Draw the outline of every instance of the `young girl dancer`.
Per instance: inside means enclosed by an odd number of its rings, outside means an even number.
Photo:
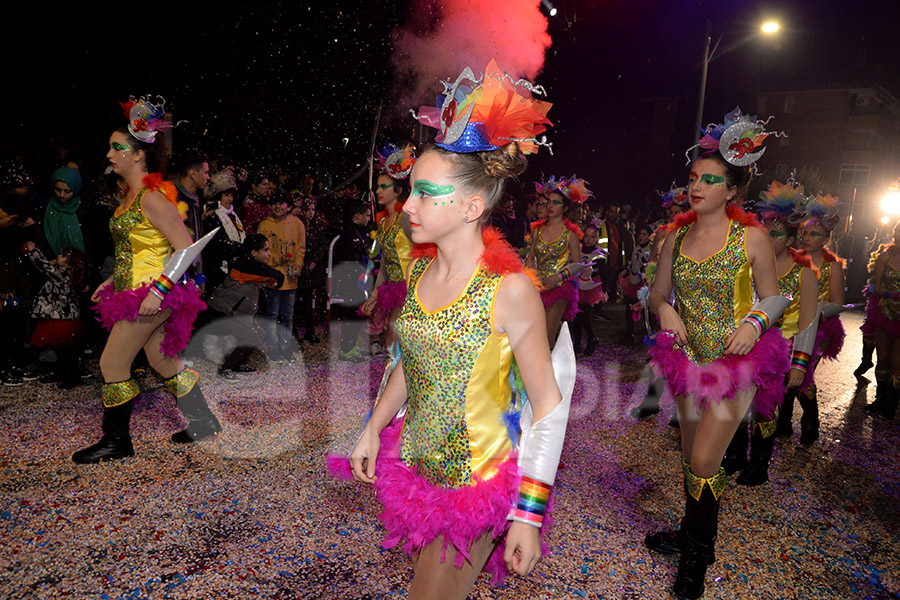
[[[522,153],[537,150],[535,135],[544,130],[549,104],[533,99],[529,91],[540,90],[523,80],[512,81],[491,62],[481,79],[467,68],[447,95],[441,109],[422,107],[417,118],[441,129],[435,143],[422,154],[411,175],[412,193],[403,210],[409,216],[413,243],[429,245],[409,265],[407,298],[397,323],[401,352],[350,460],[355,478],[375,485],[388,547],[400,544],[412,558],[415,572],[409,595],[410,599],[465,598],[482,569],[501,580],[510,570],[527,575],[542,555],[541,535],[564,436],[574,374],[574,358],[567,332],[562,339],[568,376],[560,394],[543,328],[544,316],[539,297],[514,250],[492,229],[483,227],[507,180],[526,168]],[[516,400],[521,390],[519,373],[529,400],[524,407]],[[408,399],[408,408],[402,421],[393,420]]]
[[[580,204],[593,194],[586,188],[584,180],[574,177],[558,180],[552,176],[547,182],[536,183],[536,191],[547,204],[547,218],[532,224],[532,237],[530,250],[525,262],[527,267],[535,268],[541,281],[541,299],[545,308],[548,342],[553,348],[561,321],[574,319],[578,309],[578,290],[570,272],[566,271],[565,267],[580,258],[580,241],[583,235],[579,227],[564,217],[571,203]]]
[[[134,455],[129,429],[132,401],[142,390],[131,377],[131,364],[140,349],[144,349],[151,366],[163,377],[165,389],[175,397],[178,407],[189,422],[188,428],[171,436],[174,443],[190,443],[217,433],[222,428],[209,408],[197,382],[200,375],[183,365],[177,354],[187,346],[196,314],[205,307],[193,282],[181,283],[180,279],[218,228],[193,245],[175,204],[177,195],[173,185],[163,182],[166,151],[159,132],[166,126],[162,98],[158,105],[142,97],[122,105],[129,122],[115,130],[110,137],[107,156],[114,172],[123,177],[127,185],[125,198],[109,222],[115,246],[115,273],[97,288],[92,297],[102,323],[111,331],[100,360],[100,366],[104,381],[101,392],[104,409],[101,441],[74,454],[73,461],[90,464]]]
[[[678,218],[663,247],[649,301],[651,310],[658,315],[662,331],[650,351],[654,370],[662,375],[676,400],[682,436],[682,459],[686,507],[680,530],[648,535],[645,541],[650,549],[668,553],[682,551],[673,591],[680,596],[697,599],[703,594],[706,568],[713,563],[720,501],[727,477],[720,465],[727,447],[752,402],[757,412],[768,418],[780,401],[790,359],[786,341],[777,330],[769,331],[789,302],[778,294],[774,255],[764,230],[748,215],[728,202],[739,200],[750,180],[750,165],[760,156],[759,145],[764,138],[763,125],[736,110],[722,125],[709,128],[699,144],[706,152],[693,164],[689,180],[689,195],[692,211]],[[674,290],[678,311],[667,301]],[[753,303],[754,288],[761,301]]]
[[[416,160],[412,146],[408,145],[401,149],[390,144],[378,154],[381,172],[377,180],[376,199],[383,210],[376,215],[377,240],[381,249],[382,261],[375,283],[375,289],[369,298],[360,308],[360,313],[370,317],[369,333],[375,336],[385,332],[384,347],[390,349],[396,339],[395,323],[406,294],[406,282],[404,277],[409,263],[411,243],[403,229],[401,212],[404,201],[409,192],[406,181]]]

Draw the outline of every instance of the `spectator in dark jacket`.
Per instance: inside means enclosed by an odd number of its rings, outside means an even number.
[[[369,266],[367,225],[369,221],[369,210],[362,202],[353,201],[346,208],[344,226],[334,245],[332,264],[332,275],[331,296],[336,302],[332,309],[334,317],[340,325],[341,336],[339,360],[357,362],[364,360],[360,348],[359,341],[366,319],[358,314],[358,309],[366,300],[371,287],[370,280],[372,276]],[[368,350],[368,344],[364,342],[362,347]]]
[[[269,258],[269,242],[264,234],[250,234],[245,240],[242,254],[235,260],[229,273],[223,283],[216,288],[208,302],[213,322],[205,329],[205,333],[220,336],[234,336],[237,340],[237,346],[226,358],[218,370],[218,375],[226,379],[236,379],[235,372],[252,372],[256,370],[243,364],[252,350],[261,344],[262,339],[253,324],[253,320],[258,308],[259,287],[278,288],[283,284],[284,276],[280,271],[267,265]]]

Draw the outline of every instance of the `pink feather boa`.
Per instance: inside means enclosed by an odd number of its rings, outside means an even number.
[[[673,396],[685,396],[692,395],[699,409],[706,410],[711,400],[720,402],[724,399],[733,399],[736,391],[754,385],[758,388],[752,404],[757,413],[764,418],[770,418],[783,399],[785,378],[790,368],[790,346],[778,328],[771,328],[761,337],[747,355],[726,355],[706,364],[696,364],[679,348],[675,348],[675,336],[670,331],[663,331],[656,335],[656,345],[649,349],[652,364],[657,373],[662,373],[666,380],[666,384]]]
[[[860,328],[863,334],[868,335],[872,335],[879,331],[883,331],[892,337],[896,337],[900,336],[900,320],[893,320],[886,317],[881,310],[880,298],[870,295],[867,301],[866,308],[866,317],[864,323]]]
[[[184,284],[178,283],[166,296],[159,307],[163,310],[172,309],[171,315],[164,324],[165,336],[161,345],[161,351],[168,356],[175,356],[187,347],[194,322],[199,312],[207,307],[201,299],[200,289],[192,283]],[[98,319],[105,328],[111,329],[115,323],[122,320],[136,321],[140,307],[150,290],[149,284],[145,283],[135,289],[116,292],[112,284],[108,285],[100,291],[101,302],[93,308],[98,314]]]
[[[541,299],[545,309],[550,307],[559,300],[565,300],[566,304],[562,319],[565,320],[572,320],[578,312],[579,292],[573,281],[567,281],[562,284],[550,290],[542,290],[540,293]]]
[[[474,542],[486,532],[490,531],[492,537],[499,540],[484,568],[494,586],[501,584],[509,572],[503,559],[505,547],[505,534],[510,524],[507,517],[518,498],[518,492],[521,479],[514,456],[503,462],[492,478],[459,488],[443,488],[428,481],[399,459],[400,435],[403,422],[398,419],[381,432],[381,446],[376,464],[376,496],[382,505],[381,521],[387,532],[382,546],[389,549],[403,543],[402,550],[411,557],[439,537],[443,538],[444,559],[451,544],[456,551],[454,566],[459,569],[469,557],[468,551]],[[344,479],[353,479],[347,458],[343,456],[329,455],[326,459],[328,470],[333,476]],[[542,557],[549,554],[546,537],[552,524],[553,499],[551,495],[541,531]]]

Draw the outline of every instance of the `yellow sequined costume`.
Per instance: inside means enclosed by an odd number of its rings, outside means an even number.
[[[142,200],[148,188],[144,187],[128,207],[117,209],[110,221],[110,229],[115,247],[115,262],[113,283],[100,291],[101,301],[95,308],[102,324],[109,329],[120,320],[133,321],[137,319],[140,306],[149,292],[151,283],[160,276],[173,249],[167,238],[148,220],[142,209]],[[172,357],[183,351],[190,339],[190,333],[197,315],[206,306],[200,299],[200,289],[191,282],[176,284],[161,303],[161,310],[171,309],[171,315],[164,324],[165,337],[161,345],[161,351]]]
[[[539,279],[543,281],[554,275],[575,260],[570,256],[569,245],[572,235],[579,235],[576,227],[566,220],[566,226],[561,235],[552,241],[548,242],[543,239],[543,223],[533,228],[532,233],[532,249],[535,259],[535,266]],[[573,280],[565,280],[552,289],[541,291],[541,299],[545,308],[549,308],[561,299],[566,301],[566,305],[563,315],[563,320],[572,320],[578,312],[577,306],[579,297],[577,288]]]
[[[753,286],[751,269],[746,247],[748,225],[742,211],[729,209],[731,220],[724,245],[719,251],[699,262],[683,254],[681,250],[685,236],[691,231],[694,223],[688,223],[675,232],[672,254],[672,283],[677,308],[687,333],[687,345],[678,346],[670,332],[662,332],[656,336],[656,345],[650,348],[651,361],[655,372],[662,373],[673,396],[692,397],[699,410],[707,409],[711,401],[733,400],[739,390],[757,387],[753,402],[755,412],[764,419],[769,418],[784,397],[783,381],[790,367],[790,345],[775,326],[764,333],[747,355],[724,355],[725,344],[753,305]]]
[[[508,517],[517,499],[520,480],[516,458],[518,438],[519,398],[515,364],[507,336],[494,330],[493,309],[497,291],[506,273],[521,272],[521,260],[495,229],[487,228],[483,232],[486,248],[482,263],[475,270],[461,295],[447,306],[426,310],[418,296],[418,284],[434,259],[426,256],[411,264],[408,295],[397,324],[409,404],[401,426],[394,425],[381,432],[382,444],[376,469],[375,491],[382,508],[380,518],[386,531],[385,548],[402,543],[404,551],[411,556],[436,539],[442,539],[444,546],[457,548],[454,566],[461,567],[473,543],[488,531],[498,542],[484,570],[500,581],[507,573],[503,557]],[[549,529],[545,519],[541,536]]]
[[[370,325],[370,334],[380,333],[383,329],[391,312],[402,305],[406,297],[406,286],[405,277],[410,259],[411,242],[402,229],[401,218],[402,214],[398,213],[391,224],[387,226],[388,217],[383,218],[379,224],[377,238],[382,254],[382,263],[380,268],[384,270],[385,276],[384,281],[378,289],[377,301],[379,314],[373,316],[373,321]]]

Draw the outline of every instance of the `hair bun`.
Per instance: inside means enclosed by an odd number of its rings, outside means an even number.
[[[482,153],[481,155],[485,173],[490,176],[501,179],[508,179],[517,177],[525,171],[527,164],[525,157],[519,150],[518,143],[514,141],[496,150]]]

